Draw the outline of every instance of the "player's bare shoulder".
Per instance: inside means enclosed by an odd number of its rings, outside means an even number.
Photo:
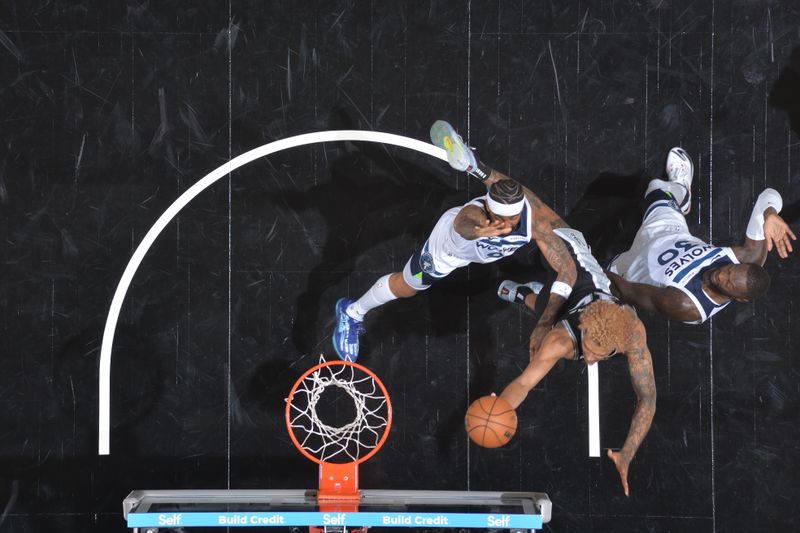
[[[625,351],[629,358],[632,357],[638,359],[645,357],[650,358],[649,351],[647,347],[647,341],[646,328],[636,312],[635,308],[630,305],[623,305],[623,308],[628,318],[627,322],[629,326],[628,343]]]
[[[534,234],[542,235],[552,233],[552,229],[565,228],[569,227],[563,219],[548,206],[540,201],[535,204],[531,202],[532,226]]]

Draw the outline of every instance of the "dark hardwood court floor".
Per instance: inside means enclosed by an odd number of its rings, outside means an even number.
[[[150,488],[315,488],[317,468],[293,449],[283,424],[283,401],[295,379],[323,355],[332,356],[333,305],[342,296],[358,297],[382,274],[400,270],[443,211],[484,193],[480,183],[436,159],[405,148],[362,142],[333,142],[294,148],[247,163],[204,190],[170,221],[144,256],[121,306],[113,347],[110,455],[98,455],[98,382],[101,345],[113,295],[135,250],[168,207],[200,179],[248,150],[298,134],[339,129],[382,131],[425,141],[434,119],[448,119],[486,162],[519,179],[586,233],[600,259],[625,249],[639,222],[638,202],[646,179],[662,176],[667,150],[682,145],[695,162],[694,206],[688,222],[695,235],[724,246],[741,243],[755,197],[767,186],[783,193],[785,219],[800,230],[800,2],[785,0],[511,1],[274,1],[8,0],[0,5],[0,325],[0,530],[15,533],[125,531],[120,502],[131,490]],[[763,300],[731,306],[705,325],[682,325],[642,311],[654,360],[659,402],[653,425],[631,466],[629,499],[610,459],[587,457],[586,365],[566,363],[547,376],[519,409],[519,432],[506,447],[489,451],[468,443],[462,417],[471,399],[501,389],[525,366],[532,317],[494,295],[501,279],[526,279],[525,254],[493,265],[470,266],[414,298],[390,303],[367,317],[361,362],[380,375],[394,400],[395,420],[387,445],[360,470],[363,488],[543,491],[554,501],[548,532],[703,532],[800,530],[800,375],[798,371],[800,255],[782,261],[772,253],[765,264],[773,283]],[[617,450],[624,442],[635,400],[624,360],[600,365],[601,446]]]

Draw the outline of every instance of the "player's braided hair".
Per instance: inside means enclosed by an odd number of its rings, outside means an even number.
[[[615,350],[621,352],[627,352],[635,326],[636,314],[624,306],[607,301],[596,300],[583,309],[580,316],[581,326],[589,337],[597,343],[610,351]]]
[[[514,204],[520,201],[524,196],[524,192],[522,187],[518,182],[508,179],[503,179],[493,183],[489,189],[489,194],[493,200],[503,204]]]

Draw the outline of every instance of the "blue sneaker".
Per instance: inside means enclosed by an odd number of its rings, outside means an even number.
[[[359,355],[359,335],[365,331],[361,321],[356,320],[347,315],[346,310],[353,300],[346,298],[340,298],[337,302],[335,308],[336,320],[336,324],[332,339],[334,348],[340,359],[350,362],[355,362]]]
[[[458,135],[450,124],[442,120],[437,120],[432,126],[430,130],[430,135],[432,143],[436,146],[442,148],[446,151],[449,164],[453,168],[460,171],[466,171],[483,180],[487,178],[482,171],[479,170],[477,160],[472,150],[465,145],[460,135]]]

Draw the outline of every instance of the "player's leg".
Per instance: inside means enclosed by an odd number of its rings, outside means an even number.
[[[404,281],[402,273],[396,272],[381,277],[359,298],[355,301],[347,298],[340,298],[336,305],[336,325],[333,336],[333,344],[338,356],[342,359],[348,361],[355,361],[359,354],[359,335],[364,334],[363,320],[368,312],[398,298],[407,298],[415,295],[418,291],[410,286]]]
[[[341,298],[336,305],[336,322],[332,341],[337,354],[342,360],[355,361],[359,355],[359,336],[365,332],[363,321],[368,312],[395,299],[412,297],[419,291],[429,288],[436,280],[446,276],[449,272],[438,272],[434,266],[432,256],[428,251],[427,241],[407,262],[402,272],[396,272],[382,277],[375,282],[366,293],[356,300]]]
[[[643,203],[644,216],[640,227],[629,250],[613,258],[608,267],[610,271],[626,277],[631,265],[636,261],[651,239],[658,234],[675,231],[688,232],[685,216],[691,207],[691,186],[693,175],[693,165],[687,153],[679,148],[672,148],[667,156],[667,175],[669,180],[655,179],[648,184]]]
[[[403,279],[403,274],[399,271],[380,278],[371,286],[369,290],[358,299],[349,304],[345,312],[356,321],[363,321],[366,314],[370,311],[389,302],[398,298],[406,298],[414,296],[418,291],[407,284]]]
[[[682,148],[674,147],[668,153],[665,170],[668,180],[654,179],[649,183],[645,193],[643,224],[646,224],[651,213],[659,207],[669,207],[680,212],[684,215],[689,213],[691,206],[691,189],[693,178],[693,164],[688,154]]]
[[[666,162],[666,173],[668,180],[655,179],[650,182],[645,193],[645,215],[642,219],[646,221],[653,208],[663,205],[667,205],[679,211],[684,215],[688,214],[691,208],[691,188],[693,177],[693,165],[691,159],[683,149],[676,147],[669,151]]]
[[[337,301],[335,309],[336,313],[336,321],[332,341],[337,354],[342,360],[354,362],[359,356],[359,335],[364,333],[363,321],[366,314],[371,310],[398,298],[398,295],[393,292],[390,287],[391,277],[398,273],[384,275],[376,281],[361,297],[354,301],[348,298],[341,298]]]

